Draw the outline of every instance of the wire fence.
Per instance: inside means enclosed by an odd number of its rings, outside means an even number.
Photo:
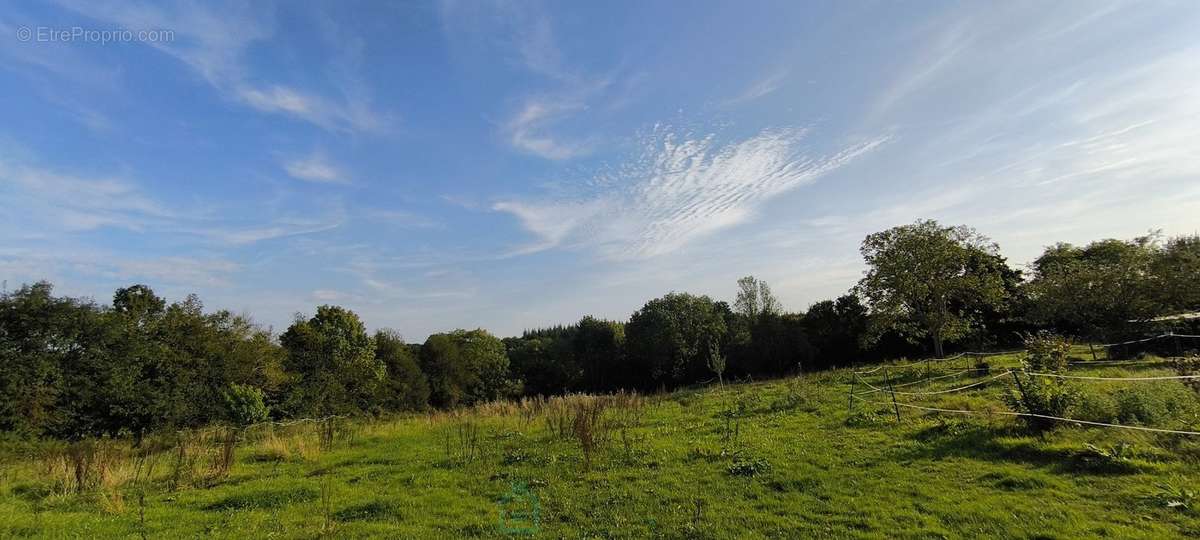
[[[1103,422],[1015,411],[981,411],[935,407],[902,402],[896,396],[908,396],[912,399],[951,394],[981,388],[1005,377],[1020,374],[1031,377],[1128,383],[1140,382],[1189,381],[1200,379],[1200,375],[1139,376],[1135,377],[1110,377],[1030,371],[1022,367],[1008,369],[984,380],[941,390],[923,391],[902,391],[897,389],[958,377],[970,373],[989,372],[991,366],[959,370],[953,373],[928,377],[931,360],[896,365],[881,365],[869,370],[851,370],[848,409],[848,413],[852,413],[855,401],[886,407],[890,406],[900,421],[900,408],[914,409],[931,412],[974,415],[991,415],[1036,418],[1080,425],[1192,436],[1200,435],[1200,431],[1160,428]],[[1124,364],[1144,365],[1170,362],[1178,358],[1167,358],[1144,360],[1120,360],[1069,362],[1068,367],[1102,366]],[[908,368],[922,365],[926,367],[926,376],[918,380],[899,384],[892,384],[891,370]],[[1141,339],[1098,345],[1107,348],[1149,342],[1166,338],[1200,338],[1200,335],[1176,334],[1169,332],[1161,335]],[[985,353],[965,352],[939,360],[945,361],[966,356],[990,356],[1009,355],[1024,352],[1024,350]],[[873,384],[864,377],[882,371],[887,380]],[[869,400],[863,396],[883,394],[891,397],[890,402]],[[859,384],[867,389],[862,391],[856,391]]]
[[[954,413],[985,416],[994,415],[1017,417],[1029,417],[1052,420],[1075,424],[1134,430],[1141,431],[1195,436],[1200,435],[1198,431],[1177,430],[1100,422],[1038,414],[1009,411],[978,411],[959,409],[951,409],[923,406],[900,402],[894,402],[889,405],[934,412]],[[854,394],[853,398],[868,403],[886,407],[890,403],[871,401]]]
[[[901,364],[882,364],[868,370],[856,370],[855,373],[859,375],[869,375],[884,369],[902,369],[919,366],[924,366],[928,369],[936,369],[933,364],[943,364],[950,361],[966,357],[980,358],[1018,354],[1025,352],[1024,348],[1005,351],[967,351],[941,358],[932,358]],[[1199,339],[1200,335],[1181,334],[1167,332],[1156,336],[1120,342],[1091,345],[1096,348],[1106,349],[1155,341],[1168,338],[1191,339]],[[1124,363],[1147,362],[1143,360],[1092,360],[1072,362],[1072,364],[1093,365],[1104,363]],[[1155,363],[1160,360],[1150,360]]]

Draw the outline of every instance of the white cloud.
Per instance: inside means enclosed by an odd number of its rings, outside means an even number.
[[[284,168],[290,176],[300,180],[318,183],[331,183],[344,184],[350,182],[345,173],[329,162],[322,153],[316,152],[306,157],[289,161],[284,164]]]
[[[270,9],[261,4],[214,5],[188,2],[167,4],[153,3],[59,0],[62,5],[87,17],[129,30],[171,30],[175,39],[145,43],[177,59],[194,70],[210,84],[229,97],[262,112],[281,114],[314,124],[330,131],[375,132],[384,129],[391,116],[373,110],[369,99],[356,75],[348,72],[346,65],[358,65],[358,42],[330,35],[334,59],[325,77],[343,90],[341,96],[326,97],[284,84],[260,82],[260,74],[253,73],[246,56],[247,48],[269,38],[273,34]]]
[[[777,195],[813,181],[883,143],[885,137],[859,143],[827,156],[811,156],[800,147],[805,131],[793,129],[769,130],[739,142],[718,146],[715,136],[688,139],[661,129],[646,141],[641,155],[621,167],[617,176],[593,178],[591,184],[600,187],[599,193],[586,194],[573,200],[529,201],[501,201],[492,208],[515,215],[540,241],[516,251],[526,253],[563,245],[592,246],[609,259],[639,259],[673,252],[696,238],[750,219],[762,203]]]
[[[510,143],[519,150],[551,160],[563,160],[586,154],[589,149],[585,144],[558,139],[547,133],[546,129],[551,124],[585,108],[581,103],[560,101],[549,101],[538,99],[530,99],[508,123],[506,127]]]
[[[116,175],[86,177],[67,172],[0,158],[0,197],[22,203],[0,207],[1,240],[19,242],[36,239],[30,232],[51,236],[81,233],[107,227],[123,229],[139,233],[196,236],[222,244],[243,245],[271,239],[321,232],[338,227],[344,219],[335,214],[320,220],[264,217],[240,227],[228,225],[225,217],[191,209],[185,211],[150,196],[132,179]]]
[[[59,171],[35,167],[0,159],[0,191],[9,200],[22,200],[21,206],[12,206],[2,214],[15,217],[19,213],[40,222],[69,231],[81,231],[110,226],[140,231],[151,224],[165,222],[177,217],[176,213],[141,193],[140,189],[130,181],[117,177],[86,178]]]
[[[781,68],[770,73],[766,76],[756,81],[745,89],[738,95],[724,102],[726,106],[739,104],[753,101],[771,94],[775,92],[782,87],[787,78],[790,74],[790,70],[786,68]]]
[[[105,280],[122,282],[145,281],[163,285],[189,288],[208,287],[228,287],[233,274],[241,269],[241,265],[220,257],[188,257],[184,256],[138,257],[106,251],[87,249],[40,248],[36,249],[0,248],[0,269],[4,270],[7,278],[26,283],[44,279],[63,280],[65,275],[82,275]]]

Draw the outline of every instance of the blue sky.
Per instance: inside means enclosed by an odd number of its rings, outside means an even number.
[[[173,301],[196,291],[210,307],[244,311],[277,329],[323,302],[352,307],[373,327],[394,327],[413,340],[443,329],[485,327],[505,336],[529,327],[574,321],[584,314],[623,319],[648,299],[673,290],[731,298],[736,278],[751,273],[770,282],[788,310],[843,293],[863,272],[857,245],[867,233],[922,218],[968,224],[995,239],[1013,264],[1026,265],[1047,243],[1139,235],[1156,228],[1170,235],[1200,231],[1200,2],[1157,2],[439,2],[128,3],[78,0],[50,3],[0,2],[0,274],[9,285],[49,278],[62,293],[108,300],[114,287],[145,281]],[[129,30],[134,39],[47,38],[74,30]]]

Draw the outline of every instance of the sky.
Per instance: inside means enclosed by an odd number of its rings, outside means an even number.
[[[278,330],[324,303],[357,311],[370,328],[394,328],[411,340],[455,328],[485,327],[502,336],[593,315],[622,321],[649,299],[676,290],[732,300],[736,279],[749,274],[768,281],[788,311],[843,294],[863,275],[859,243],[869,233],[923,218],[971,226],[995,240],[1012,265],[1023,267],[1054,242],[1200,233],[1200,1],[914,2],[871,1],[637,2],[119,2],[76,0],[46,3],[0,0],[0,275],[10,291],[23,283],[50,279],[59,293],[108,302],[115,288],[144,282],[171,301],[197,292],[208,308],[241,311]]]

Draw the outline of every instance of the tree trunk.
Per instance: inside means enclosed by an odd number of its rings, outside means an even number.
[[[943,345],[943,341],[940,333],[934,333],[933,337],[935,357],[939,359],[944,356]]]

